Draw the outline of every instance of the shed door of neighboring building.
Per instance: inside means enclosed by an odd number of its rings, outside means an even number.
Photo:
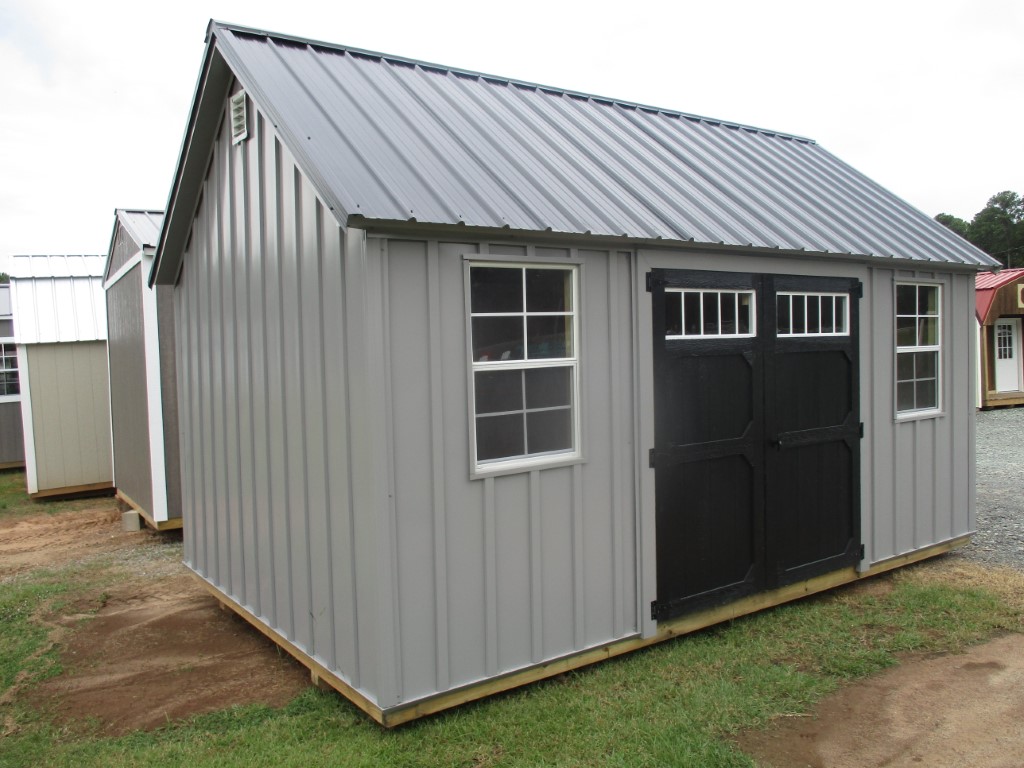
[[[1006,318],[996,321],[995,326],[995,391],[1000,392],[1021,391],[1020,350],[1021,322],[1019,318]]]
[[[655,269],[649,276],[653,307],[655,444],[650,460],[655,469],[657,597],[651,614],[659,621],[855,564],[860,558],[859,505],[858,281],[844,278],[817,278]]]

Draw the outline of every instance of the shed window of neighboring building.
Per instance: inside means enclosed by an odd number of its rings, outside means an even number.
[[[896,409],[900,415],[940,410],[941,299],[941,286],[932,284],[898,283],[896,289]]]
[[[534,265],[472,264],[468,266],[472,380],[472,411],[476,470],[485,470],[565,458],[578,453],[578,327],[577,268]]]
[[[17,351],[15,343],[1,343],[0,348],[0,396],[20,395],[20,386]]]

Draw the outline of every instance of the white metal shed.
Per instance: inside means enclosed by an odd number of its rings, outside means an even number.
[[[24,431],[26,476],[29,494],[35,497],[100,492],[113,488],[108,377],[106,361],[106,327],[102,288],[104,256],[18,256],[12,257],[11,278],[13,311],[16,319],[15,336],[21,380],[21,408]]]

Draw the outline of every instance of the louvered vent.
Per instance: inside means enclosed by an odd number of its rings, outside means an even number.
[[[240,91],[231,97],[230,101],[231,115],[232,143],[236,144],[248,138],[247,103],[246,95],[244,91]]]

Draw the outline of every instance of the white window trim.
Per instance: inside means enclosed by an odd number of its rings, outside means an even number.
[[[19,385],[19,394],[14,394],[6,395],[0,394],[0,404],[4,403],[17,402],[21,402],[24,382],[23,370],[21,366],[21,355],[17,353],[18,346],[15,341],[14,337],[4,337],[0,339],[0,344],[7,344],[13,346],[16,352],[16,357],[19,366],[17,372],[19,377],[18,381]]]
[[[851,300],[849,292],[824,292],[802,291],[776,291],[776,298],[783,296],[792,297],[796,296],[821,298],[823,297],[844,298],[844,310],[842,314],[843,331],[821,332],[780,333],[776,328],[776,338],[812,338],[835,337],[850,337],[850,304]],[[806,314],[805,316],[805,328],[806,326]]]
[[[943,365],[944,355],[943,351],[944,337],[943,328],[946,318],[944,283],[926,280],[903,279],[894,281],[892,297],[893,303],[892,319],[893,339],[893,372],[892,383],[894,418],[896,422],[903,422],[935,418],[944,416],[944,378]],[[901,347],[898,343],[898,320],[897,297],[898,287],[903,285],[935,287],[938,291],[937,305],[938,309],[938,318],[937,329],[938,343],[934,345],[909,346]],[[898,408],[898,369],[899,355],[901,353],[936,352],[936,407],[902,411]]]
[[[557,261],[522,259],[498,259],[484,255],[466,255],[464,259],[464,310],[466,326],[466,358],[468,362],[469,452],[471,479],[524,472],[540,468],[555,468],[579,463],[583,460],[582,445],[580,380],[582,303],[580,293],[582,266],[578,260]],[[558,451],[481,461],[477,461],[476,430],[475,373],[482,370],[525,370],[545,367],[569,367],[573,368],[570,410],[572,425],[573,449],[564,451]],[[554,269],[570,271],[572,276],[572,312],[539,312],[526,314],[525,305],[523,313],[472,313],[470,270],[474,267],[488,267],[522,269]],[[508,361],[473,361],[472,317],[484,315],[491,317],[511,316],[520,317],[535,316],[568,316],[573,318],[572,340],[574,357]]]
[[[685,324],[685,294],[700,294],[703,307],[704,294],[715,294],[719,296],[725,293],[733,293],[737,298],[742,294],[750,295],[750,332],[746,333],[718,334],[687,334],[684,326],[682,334],[665,334],[665,340],[701,340],[753,338],[757,336],[757,291],[749,288],[712,288],[708,289],[688,288],[665,288],[665,293],[677,293],[682,295],[681,302],[681,321]]]

